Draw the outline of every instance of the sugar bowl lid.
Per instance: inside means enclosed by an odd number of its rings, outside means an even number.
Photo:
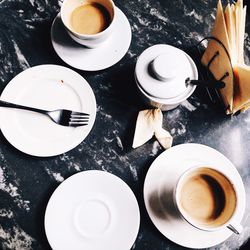
[[[160,98],[168,99],[177,97],[186,93],[193,91],[194,86],[186,84],[186,79],[189,78],[192,80],[198,80],[198,74],[196,66],[192,59],[183,51],[175,47],[169,45],[163,44],[158,44],[160,45],[155,45],[145,50],[139,57],[136,64],[135,73],[136,79],[141,88],[148,94],[153,97]]]

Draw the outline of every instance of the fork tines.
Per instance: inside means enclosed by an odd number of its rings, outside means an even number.
[[[86,113],[76,112],[73,111],[71,114],[69,124],[71,126],[83,126],[88,125],[89,119],[89,114]]]

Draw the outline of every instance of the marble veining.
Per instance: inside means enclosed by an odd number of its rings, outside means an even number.
[[[137,112],[147,108],[138,97],[133,76],[136,59],[145,49],[154,44],[166,43],[182,49],[194,57],[193,48],[201,39],[210,34],[213,22],[215,18],[216,2],[211,0],[191,1],[176,0],[172,1],[158,0],[133,0],[129,1],[115,0],[115,4],[126,14],[131,25],[133,36],[132,42],[128,52],[122,60],[111,68],[100,72],[88,72],[78,71],[89,83],[95,94],[97,102],[97,115],[93,129],[86,139],[77,147],[69,152],[56,157],[48,158],[39,158],[28,156],[14,149],[0,133],[0,249],[8,250],[51,249],[47,241],[43,227],[44,212],[49,198],[55,189],[60,183],[73,174],[81,171],[94,169],[107,171],[121,177],[133,190],[139,203],[141,215],[141,224],[139,233],[132,249],[139,250],[149,250],[184,249],[170,241],[160,234],[149,219],[143,201],[143,184],[146,173],[151,163],[164,150],[154,138],[144,145],[136,149],[131,148]],[[62,0],[0,0],[0,87],[2,91],[9,81],[20,72],[30,67],[46,63],[67,66],[58,57],[53,50],[50,40],[50,26],[60,7]],[[176,109],[164,113],[163,127],[169,131],[174,139],[174,145],[190,142],[201,143],[212,147],[222,152],[233,162],[243,178],[246,189],[247,200],[250,200],[250,174],[248,165],[250,154],[250,150],[248,146],[250,142],[250,111],[246,112],[234,117],[226,117],[219,108],[212,105],[204,91],[198,88],[190,99]],[[244,230],[240,236],[233,236],[223,243],[210,249],[239,249],[250,238],[250,206],[248,202],[243,220]],[[250,65],[250,21],[247,15],[245,42],[245,62]],[[228,1],[223,1],[224,6]]]
[[[18,180],[15,175],[16,174],[12,174],[12,176],[9,172],[6,178],[5,176],[7,171],[6,170],[7,167],[0,167],[0,190],[1,190],[9,195],[19,208],[29,211],[30,209],[29,205],[30,201],[28,200],[24,200],[19,192],[18,187]],[[13,182],[11,182],[8,180],[12,177],[13,178]],[[7,217],[7,214],[6,215]]]
[[[5,249],[24,249],[28,250],[32,249],[32,245],[34,241],[35,240],[31,237],[20,228],[16,226],[14,226],[8,229],[9,230],[4,230],[0,225],[0,235],[3,241],[2,248]]]

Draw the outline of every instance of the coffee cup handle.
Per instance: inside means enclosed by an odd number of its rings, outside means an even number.
[[[240,234],[243,230],[243,229],[242,225],[235,222],[236,223],[232,222],[234,223],[230,223],[227,227],[229,229],[234,233],[236,234]]]

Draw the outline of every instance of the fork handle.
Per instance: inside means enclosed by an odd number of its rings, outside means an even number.
[[[48,112],[47,110],[39,109],[31,107],[21,105],[8,102],[0,100],[0,107],[14,108],[19,109],[31,111],[40,113],[45,114],[49,113]]]

